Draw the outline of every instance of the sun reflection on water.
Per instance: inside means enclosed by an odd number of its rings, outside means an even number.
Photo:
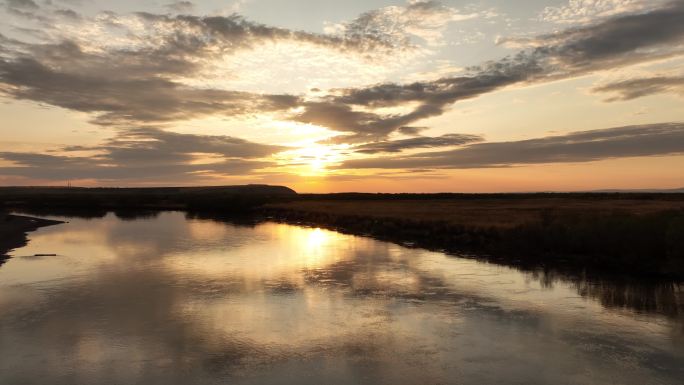
[[[386,243],[317,228],[308,228],[275,223],[237,224],[187,218],[183,213],[162,213],[156,217],[125,221],[111,215],[97,220],[69,219],[70,224],[44,228],[31,234],[31,242],[0,268],[0,383],[10,383],[18,375],[69,379],[74,372],[88,383],[103,383],[102,378],[112,378],[111,383],[152,382],[182,385],[197,377],[215,383],[281,383],[283,370],[324,376],[320,382],[295,377],[297,383],[359,383],[355,365],[376,370],[382,384],[444,383],[462,374],[486,383],[496,382],[489,373],[502,373],[518,383],[560,383],[578,367],[585,367],[592,377],[581,376],[576,383],[651,383],[654,374],[649,365],[655,359],[661,360],[659,383],[679,383],[681,355],[681,291],[668,287],[656,291],[587,280],[585,291],[557,276],[551,287],[516,269]],[[640,303],[650,301],[659,305],[631,311],[618,299],[622,293]],[[39,259],[25,257],[48,249],[59,256]],[[540,365],[558,374],[536,377]],[[632,371],[624,373],[624,362],[635,363]],[[674,310],[664,315],[662,310],[669,306]],[[43,365],[52,358],[57,365]]]

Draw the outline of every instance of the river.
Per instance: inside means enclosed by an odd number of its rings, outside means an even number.
[[[192,217],[180,212],[164,212],[141,217],[109,214],[101,218],[51,217],[69,222],[29,233],[30,244],[11,253],[13,257],[0,267],[0,384],[422,384],[681,384],[684,377],[684,286],[673,282],[567,275],[546,271],[530,271],[319,229],[270,222],[240,223]]]

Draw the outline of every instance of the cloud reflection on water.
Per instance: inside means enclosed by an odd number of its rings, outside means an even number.
[[[0,355],[0,382],[10,383],[48,378],[57,384],[143,382],[176,384],[230,381],[234,383],[435,383],[488,383],[502,378],[519,383],[599,383],[610,381],[639,384],[654,378],[672,384],[682,375],[683,344],[681,289],[677,286],[575,280],[549,273],[536,276],[509,268],[322,230],[270,223],[243,226],[187,217],[181,213],[163,213],[136,220],[109,215],[101,219],[71,219],[69,224],[41,229],[32,235],[30,245],[15,252],[19,256],[48,250],[61,256],[37,260],[16,257],[0,269]]]

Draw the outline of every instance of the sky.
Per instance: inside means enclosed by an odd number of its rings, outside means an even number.
[[[395,0],[266,0],[200,1],[0,0],[0,185],[153,186],[224,185],[258,183],[287,185],[299,192],[489,192],[578,191],[610,189],[667,189],[684,187],[684,0],[531,0],[527,1]]]

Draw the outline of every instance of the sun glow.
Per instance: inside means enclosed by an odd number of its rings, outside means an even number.
[[[321,176],[326,175],[330,172],[329,167],[339,163],[343,160],[346,146],[337,146],[324,145],[317,143],[311,143],[292,150],[281,153],[282,156],[281,161],[282,163],[292,167],[297,174],[301,176]]]

